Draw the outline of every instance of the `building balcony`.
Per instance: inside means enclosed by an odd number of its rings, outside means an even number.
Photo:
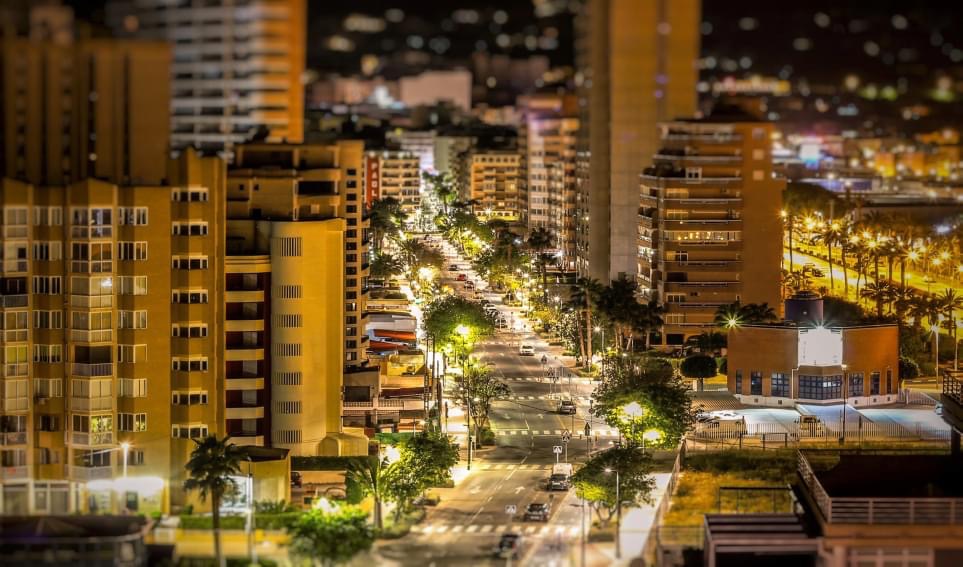
[[[639,217],[639,227],[643,229],[649,229],[653,228],[654,222],[652,218],[648,216],[640,214]]]
[[[88,467],[72,465],[65,465],[65,471],[71,480],[85,482],[95,480],[101,480],[113,478],[113,466],[107,466]]]
[[[263,290],[235,290],[233,291],[225,291],[225,303],[247,303],[264,302],[265,294]]]
[[[741,230],[743,227],[742,219],[736,218],[729,218],[725,219],[662,219],[660,222],[661,228],[669,230],[692,229],[711,229],[734,230]]]
[[[676,271],[693,272],[727,272],[740,270],[742,266],[742,262],[738,260],[693,260],[689,261],[665,261],[660,263],[660,269],[664,272]]]
[[[742,290],[742,282],[736,281],[699,281],[695,282],[662,282],[662,286],[665,292],[715,291],[727,291],[736,292]]]
[[[8,377],[27,376],[29,367],[29,363],[7,363],[3,365],[3,376]]]
[[[230,349],[225,351],[225,361],[264,360],[264,348],[238,348],[236,349]]]
[[[343,413],[351,413],[372,411],[376,410],[387,411],[420,410],[424,410],[424,399],[419,399],[376,398],[368,401],[346,401],[342,402]]]
[[[28,295],[24,294],[17,294],[15,295],[4,295],[0,296],[0,307],[5,308],[26,307],[28,304]]]
[[[706,240],[670,240],[664,239],[660,241],[661,247],[669,251],[690,251],[696,248],[702,248],[715,251],[738,251],[742,250],[742,242],[738,240],[732,241]]]
[[[670,131],[667,135],[663,136],[662,140],[671,141],[694,142],[702,142],[718,144],[729,144],[742,141],[742,135],[734,133],[714,132],[707,132],[701,133],[681,131]]]
[[[18,466],[8,466],[0,467],[0,481],[4,481],[25,480],[30,478],[29,471],[29,467],[26,465],[22,465]]]
[[[256,419],[264,417],[264,406],[251,406],[249,407],[229,407],[225,408],[225,419]]]
[[[113,333],[111,329],[88,330],[76,329],[70,329],[70,340],[74,342],[91,343],[97,343],[112,342],[113,338]]]
[[[684,164],[688,163],[695,164],[737,164],[742,162],[742,155],[709,155],[664,153],[660,152],[653,156],[654,160],[668,161],[679,164]]]
[[[108,411],[114,409],[114,402],[115,398],[106,396],[92,398],[88,397],[70,397],[70,408],[74,411]]]
[[[112,445],[114,441],[113,431],[91,433],[74,431],[70,433],[70,443],[77,446],[98,447],[108,445]]]
[[[70,299],[70,303],[71,307],[86,308],[109,308],[113,306],[113,295],[96,295],[92,296],[71,294]]]
[[[104,363],[71,363],[71,375],[76,376],[94,377],[103,376],[114,376],[113,363],[108,362]]]
[[[703,208],[698,208],[709,206],[714,207],[740,205],[742,201],[741,197],[737,195],[729,196],[702,196],[672,197],[666,196],[661,199],[666,207],[679,208],[686,208],[698,210],[706,210]]]
[[[250,377],[232,378],[228,377],[225,381],[225,390],[264,390],[264,377]]]
[[[27,433],[25,432],[8,432],[0,433],[0,445],[5,446],[12,446],[25,445],[27,442]]]
[[[241,433],[233,433],[231,436],[231,442],[238,446],[264,446],[265,443],[263,435],[248,435]]]
[[[710,310],[715,311],[721,306],[732,304],[732,301],[717,301],[715,302],[669,302],[665,304],[666,310],[669,311]]]
[[[264,330],[265,326],[263,319],[243,319],[239,320],[235,319],[225,320],[225,332],[240,332],[247,331],[252,332]]]

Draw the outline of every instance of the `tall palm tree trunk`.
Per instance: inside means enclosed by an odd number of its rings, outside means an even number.
[[[593,336],[594,330],[592,324],[592,315],[590,302],[587,297],[586,318],[586,344],[587,346],[586,369],[591,370],[593,352],[594,334]]]
[[[212,520],[215,558],[219,567],[226,567],[226,559],[222,552],[220,522],[220,496],[212,492],[211,498],[212,510]]]
[[[841,266],[843,274],[844,286],[844,295],[847,296],[848,301],[848,272],[846,256],[845,251],[845,246],[841,246]]]
[[[828,264],[829,269],[830,289],[831,294],[834,290],[834,280],[833,269],[832,248],[832,244],[827,242]]]

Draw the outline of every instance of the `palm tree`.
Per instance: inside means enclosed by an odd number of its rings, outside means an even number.
[[[543,301],[547,301],[547,274],[546,265],[548,258],[544,252],[552,246],[554,240],[552,232],[543,227],[539,227],[530,232],[527,242],[528,248],[533,252],[538,263],[538,267],[541,277]]]
[[[757,303],[742,304],[737,301],[730,304],[721,306],[717,310],[714,319],[715,326],[726,328],[730,328],[745,324],[768,324],[778,321],[778,317],[774,309],[766,303],[755,304]]]
[[[955,290],[948,288],[935,297],[934,301],[937,305],[940,312],[946,319],[950,327],[950,331],[954,341],[955,346],[957,337],[956,313],[963,308],[963,296],[958,295]]]
[[[382,511],[382,504],[387,494],[387,484],[385,480],[389,475],[387,459],[381,460],[375,457],[367,457],[369,458],[352,460],[349,464],[347,474],[351,481],[357,484],[365,495],[371,495],[374,501],[373,512],[375,528],[379,531],[383,528]]]
[[[876,313],[878,318],[883,318],[883,305],[891,297],[891,292],[890,285],[885,282],[881,282],[877,280],[866,284],[860,292],[860,297],[867,300],[875,302],[876,308]]]
[[[891,312],[895,314],[900,324],[907,314],[914,299],[916,297],[914,288],[898,285],[892,288],[890,297],[892,301],[891,308]]]
[[[909,300],[908,311],[909,316],[913,318],[913,327],[918,329],[922,326],[924,319],[931,321],[936,321],[938,309],[933,299],[924,295],[918,295]]]
[[[750,303],[742,306],[743,319],[748,323],[753,324],[768,324],[778,321],[778,317],[774,309],[765,302],[761,303]]]
[[[833,246],[839,242],[840,236],[840,223],[833,221],[826,224],[822,230],[817,235],[817,239],[821,240],[827,247],[827,255],[830,284],[830,291],[834,291],[833,257],[832,252]]]
[[[644,333],[644,345],[646,350],[650,349],[651,333],[656,330],[660,329],[665,325],[662,316],[665,312],[665,308],[653,297],[647,303],[643,305],[642,313],[641,326],[640,330]]]
[[[230,437],[226,436],[220,441],[214,434],[199,440],[193,439],[195,446],[185,467],[189,475],[183,486],[187,491],[198,490],[202,502],[210,498],[212,511],[212,521],[214,536],[214,548],[216,561],[221,567],[225,567],[226,561],[221,549],[220,526],[220,507],[223,497],[236,487],[232,477],[241,474],[239,465],[243,455],[239,447],[229,442]]]
[[[376,250],[381,250],[384,245],[384,238],[389,237],[395,237],[399,235],[407,215],[402,211],[400,202],[392,197],[385,197],[372,202],[369,212],[370,223]]]
[[[578,306],[578,310],[585,314],[585,338],[586,368],[591,368],[593,338],[592,311],[593,306],[597,303],[602,287],[598,280],[588,277],[580,277],[576,282],[572,289],[570,298],[573,304]]]
[[[636,297],[638,286],[633,280],[629,280],[624,274],[616,279],[612,280],[608,286],[602,288],[598,302],[598,308],[614,326],[615,343],[620,351],[632,346],[632,331],[642,319],[641,306]]]
[[[743,323],[742,317],[743,317],[742,307],[741,302],[737,301],[730,304],[720,306],[715,313],[714,323],[717,327],[724,328],[731,328],[739,325]]]

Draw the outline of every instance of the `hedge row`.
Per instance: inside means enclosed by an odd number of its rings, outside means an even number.
[[[256,528],[267,530],[283,530],[294,523],[302,512],[287,512],[279,514],[256,514],[255,519]],[[180,528],[187,529],[208,530],[213,529],[213,521],[211,516],[207,515],[202,516],[182,515],[180,519]],[[244,530],[246,523],[246,516],[231,515],[221,517],[221,528],[227,530]]]

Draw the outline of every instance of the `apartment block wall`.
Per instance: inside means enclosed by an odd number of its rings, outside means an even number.
[[[405,151],[371,151],[366,153],[365,162],[366,203],[371,200],[390,197],[397,200],[400,204],[403,211],[409,215],[413,215],[418,212],[421,202],[421,174],[420,159],[416,154]]]
[[[511,222],[520,220],[525,207],[522,198],[520,179],[521,155],[514,151],[489,151],[480,150],[469,152],[462,175],[462,182],[460,189],[465,199],[478,201],[474,206],[475,214],[490,218],[500,218]]]
[[[0,175],[36,184],[61,185],[92,177],[124,185],[141,184],[155,185],[165,182],[168,145],[169,91],[155,87],[168,81],[170,65],[170,47],[163,43],[139,41],[87,40],[68,45],[7,38],[0,41],[0,114]]]
[[[0,286],[3,314],[3,418],[4,426],[2,510],[7,513],[65,513],[79,511],[115,511],[128,502],[141,512],[166,511],[183,502],[183,465],[192,446],[190,438],[221,431],[222,340],[209,330],[221,328],[222,316],[217,298],[223,289],[223,241],[215,228],[223,225],[224,164],[215,158],[200,158],[189,151],[170,167],[171,186],[120,186],[91,178],[65,186],[37,186],[10,179],[2,179],[3,273]],[[125,452],[128,457],[127,478],[119,485]]]

